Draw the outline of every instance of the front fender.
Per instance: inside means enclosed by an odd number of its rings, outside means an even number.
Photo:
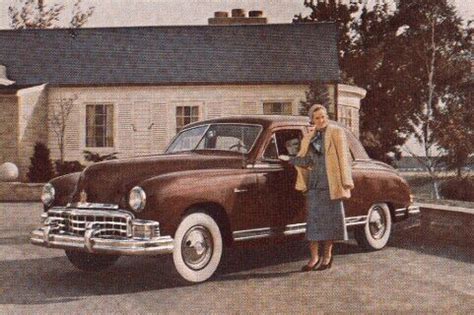
[[[52,179],[49,183],[52,184],[56,192],[56,196],[52,206],[65,206],[70,200],[75,190],[76,186],[82,172],[77,172],[68,174]]]
[[[168,235],[173,235],[177,228],[185,211],[194,205],[201,204],[211,204],[216,205],[225,210],[228,216],[231,215],[235,201],[235,197],[234,188],[251,183],[256,178],[244,169],[238,170],[234,169],[230,170],[226,169],[207,169],[205,170],[195,170],[176,172],[160,175],[143,181],[139,184],[145,191],[147,195],[147,201],[145,210],[143,213],[143,218],[152,220],[156,220],[160,222],[161,230]]]

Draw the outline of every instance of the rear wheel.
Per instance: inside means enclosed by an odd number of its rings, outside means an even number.
[[[196,283],[205,281],[213,275],[220,263],[223,250],[223,245],[222,236],[219,227],[214,219],[206,213],[200,212],[196,212],[185,217],[180,224],[175,234],[175,245],[173,253],[173,259],[176,270],[184,279],[190,282]]]
[[[390,237],[392,226],[390,211],[387,205],[383,203],[375,204],[369,209],[367,222],[364,226],[357,229],[354,233],[355,238],[358,243],[358,245],[367,250],[379,250],[386,246]]]
[[[120,256],[114,255],[108,255],[87,253],[79,251],[74,251],[66,250],[65,252],[68,259],[75,267],[81,270],[89,272],[99,272],[113,265],[117,261]]]

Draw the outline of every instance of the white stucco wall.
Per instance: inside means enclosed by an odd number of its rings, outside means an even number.
[[[28,169],[31,163],[30,159],[34,152],[34,147],[36,142],[42,142],[46,144],[47,134],[48,136],[47,127],[47,95],[48,93],[47,84],[36,86],[18,90],[17,94],[18,104],[18,127],[17,131],[18,155],[18,166],[21,180],[25,180]]]
[[[162,87],[154,86],[146,87],[142,86],[132,87],[49,87],[48,100],[50,106],[57,106],[62,98],[77,97],[74,109],[67,124],[66,133],[65,159],[83,161],[83,149],[103,154],[118,151],[121,158],[140,154],[157,153],[161,152],[175,134],[176,126],[176,106],[199,106],[200,118],[204,119],[236,114],[262,114],[264,102],[292,102],[292,114],[297,115],[300,101],[305,99],[306,85],[249,85],[217,86],[170,86]],[[87,104],[114,104],[114,148],[85,148],[85,114]],[[59,151],[55,135],[49,129],[48,140],[48,146],[51,151],[52,159],[59,159]]]

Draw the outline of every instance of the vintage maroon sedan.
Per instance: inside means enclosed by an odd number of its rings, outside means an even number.
[[[305,234],[305,196],[294,189],[296,172],[291,165],[278,159],[281,154],[294,154],[299,140],[309,127],[307,117],[262,115],[221,118],[190,124],[174,138],[164,154],[130,159],[106,161],[89,166],[82,172],[56,178],[44,186],[42,198],[44,205],[44,226],[32,232],[32,244],[65,249],[68,259],[78,268],[88,271],[98,271],[111,265],[122,255],[150,255],[172,253],[177,272],[188,282],[201,282],[213,275],[221,260],[223,247],[261,238],[280,238]],[[351,199],[345,202],[347,228],[353,229],[357,242],[366,249],[382,249],[389,240],[393,222],[404,219],[419,210],[413,206],[408,185],[392,167],[369,158],[361,144],[348,130],[347,136],[353,161],[353,176],[355,184]]]

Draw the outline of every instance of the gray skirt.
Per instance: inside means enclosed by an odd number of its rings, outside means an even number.
[[[308,208],[307,218],[306,239],[311,241],[334,240],[348,240],[347,231],[345,225],[345,217],[343,204],[341,200],[330,200],[329,189],[310,189],[307,193],[307,210]]]

